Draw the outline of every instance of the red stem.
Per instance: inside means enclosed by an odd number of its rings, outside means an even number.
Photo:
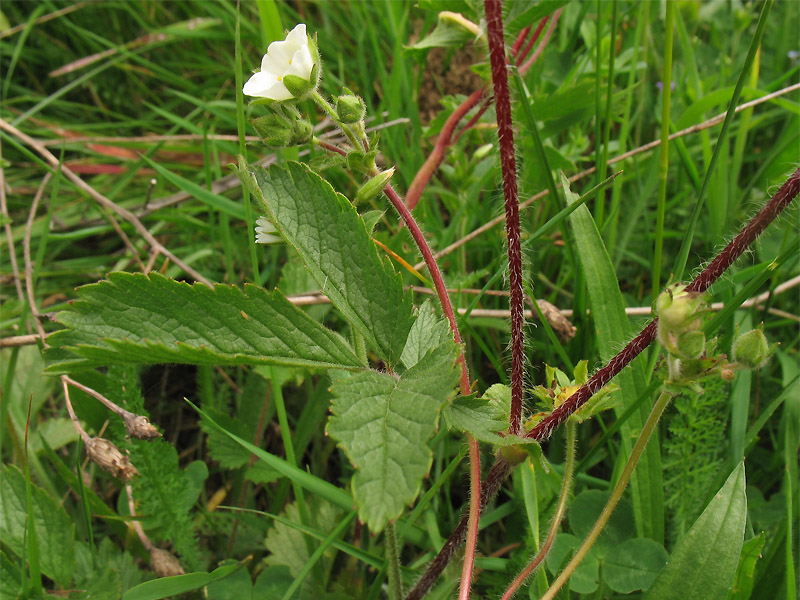
[[[560,16],[562,9],[558,9],[555,13],[546,33],[542,41],[534,53],[520,68],[520,73],[523,74],[528,70],[539,57],[548,43]]]
[[[703,271],[687,288],[691,291],[705,291],[719,278],[790,203],[800,192],[800,169],[797,169],[762,209]],[[563,405],[531,431],[527,436],[541,441],[547,438],[557,426],[582,405],[603,386],[596,387],[600,374],[607,382],[651,343],[655,337],[656,323],[656,319],[645,327],[643,331],[602,369],[583,386]],[[438,578],[464,539],[468,515],[464,515],[417,584],[405,600],[420,600]],[[481,491],[481,506],[483,510],[497,493],[510,472],[509,463],[499,454],[487,477]],[[573,400],[580,396],[584,398],[579,404]]]
[[[511,108],[502,20],[502,5],[500,0],[484,0],[488,41],[497,119],[500,156],[505,202],[506,226],[508,248],[511,326],[511,396],[510,433],[516,435],[521,431],[521,421],[524,373],[524,308],[519,208],[514,141],[511,116]]]
[[[521,53],[517,54],[512,51],[512,55],[515,56],[515,61],[518,66],[522,61],[524,61],[531,49],[533,45],[537,40],[549,18],[549,15],[541,19],[533,35],[530,39]]]

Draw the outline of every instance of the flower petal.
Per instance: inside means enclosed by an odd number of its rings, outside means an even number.
[[[308,39],[306,29],[306,24],[300,23],[287,35],[286,42],[295,45],[295,50],[308,43]]]
[[[306,80],[310,80],[310,76],[314,65],[314,61],[309,48],[308,45],[305,45],[295,52],[292,58],[291,63],[286,72],[289,75],[296,75]]]
[[[254,74],[245,84],[243,88],[243,93],[248,96],[266,98],[277,101],[287,100],[293,97],[283,82],[277,80],[274,75],[266,72],[260,72]]]

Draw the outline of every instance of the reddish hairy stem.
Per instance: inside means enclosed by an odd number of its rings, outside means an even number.
[[[461,344],[462,342],[455,315],[443,278],[430,248],[413,216],[408,208],[391,185],[386,185],[383,190],[404,221],[421,253],[432,279],[444,313],[448,320],[456,343]],[[462,395],[469,395],[470,391],[469,375],[463,348],[458,359],[461,367],[461,375],[460,386]]]
[[[549,15],[541,19],[533,35],[528,42],[525,47],[523,51],[518,54],[512,51],[512,55],[515,56],[516,62],[519,66],[519,63],[525,60],[531,49],[533,45],[536,41],[541,33],[549,18]]]
[[[528,70],[539,57],[548,43],[560,16],[562,9],[558,9],[555,13],[546,33],[542,41],[534,53],[520,68],[520,73],[523,74]]]
[[[417,173],[406,194],[405,205],[412,211],[417,204],[423,191],[431,177],[443,160],[446,149],[451,144],[451,137],[459,121],[475,106],[480,102],[486,91],[481,89],[474,92],[456,108],[445,123],[435,145],[433,150],[423,165]]]
[[[470,499],[467,526],[467,540],[459,592],[459,600],[469,600],[470,592],[475,560],[479,523],[481,511],[481,475],[480,452],[478,443],[470,434],[466,434],[469,449],[470,465]]]
[[[511,394],[510,434],[520,433],[521,421],[524,369],[524,308],[519,209],[515,154],[511,115],[511,108],[502,20],[502,5],[500,0],[484,0],[487,25],[487,32],[498,128],[499,145],[505,204],[507,241],[508,245],[511,324]]]
[[[458,106],[446,121],[431,153],[416,175],[407,192],[405,200],[406,205],[410,210],[414,209],[430,179],[443,160],[447,148],[458,140],[465,131],[474,125],[488,108],[491,98],[487,98],[487,91],[482,89],[474,92]],[[482,100],[484,100],[484,105],[480,110],[460,132],[453,138],[453,132],[457,125],[470,110]],[[518,60],[523,60],[538,37],[549,17],[545,17],[540,23],[537,29]],[[518,50],[531,28],[527,26],[519,35],[512,50],[512,56],[516,56]],[[536,53],[541,53],[542,47],[546,44],[545,40]],[[529,68],[533,61],[524,68]]]
[[[793,200],[800,192],[800,169],[797,169],[768,202],[686,289],[693,291],[706,291],[741,255]],[[617,374],[655,339],[657,320],[653,320],[615,357],[561,406],[530,432],[528,436],[540,441],[546,439],[560,423],[581,406],[605,384],[597,385],[602,379],[607,382]],[[463,540],[466,529],[466,515],[464,515],[440,551],[409,595],[405,600],[420,600],[438,578]],[[492,467],[481,490],[481,501],[482,511],[496,494],[510,472],[510,465],[499,455]],[[578,404],[575,400],[579,395],[584,399]]]

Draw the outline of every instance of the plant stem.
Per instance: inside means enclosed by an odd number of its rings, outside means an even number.
[[[767,203],[726,247],[686,289],[690,291],[705,291],[749,246],[756,238],[788,205],[800,192],[800,169],[797,169]],[[543,440],[550,436],[554,430],[604,386],[655,339],[657,320],[653,320],[618,354],[614,357],[561,406],[530,432],[527,436],[537,440]],[[420,600],[440,575],[463,540],[466,530],[466,518],[462,517],[443,547],[405,600]],[[482,509],[494,498],[510,471],[510,464],[499,455],[487,476],[481,491],[481,505]]]
[[[648,418],[617,483],[614,488],[609,499],[589,533],[571,560],[540,600],[552,600],[556,594],[572,574],[592,547],[605,526],[619,501],[644,450],[664,410],[673,396],[664,390],[659,397]]]
[[[402,597],[402,583],[400,570],[399,551],[395,527],[394,523],[390,521],[386,524],[385,533],[386,556],[389,566],[388,572],[389,582],[389,591],[391,600],[400,600]]]
[[[487,33],[494,91],[505,205],[507,241],[508,245],[511,324],[511,411],[509,432],[515,435],[520,432],[521,421],[524,369],[524,308],[519,209],[514,141],[512,126],[510,96],[502,19],[502,5],[500,0],[485,0],[484,4],[487,23]]]
[[[459,592],[459,600],[468,600],[470,595],[471,583],[474,566],[481,509],[481,487],[480,456],[478,442],[467,432],[467,440],[469,448],[470,462],[470,499],[465,554]]]
[[[555,512],[546,539],[538,553],[509,586],[500,600],[510,600],[519,589],[542,562],[549,552],[554,541],[564,514],[567,499],[569,495],[573,475],[576,443],[576,423],[572,419],[567,421],[566,428],[567,437],[566,446],[566,459],[561,490]]]

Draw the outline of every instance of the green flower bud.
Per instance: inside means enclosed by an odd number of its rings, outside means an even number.
[[[250,120],[257,133],[267,145],[275,147],[283,147],[303,144],[310,140],[313,132],[311,124],[303,118],[288,118],[281,115],[272,114]]]
[[[759,328],[747,332],[739,336],[734,342],[732,351],[733,361],[746,368],[755,369],[763,367],[768,361],[773,349],[770,346],[762,330]]]
[[[500,452],[510,465],[514,466],[522,463],[528,458],[529,454],[525,449],[518,445],[512,445],[510,446],[505,446],[500,449]]]
[[[370,179],[358,190],[356,198],[358,202],[371,199],[372,198],[378,196],[394,174],[395,170],[396,169],[392,168],[378,174]]]
[[[686,285],[677,283],[670,286],[657,297],[656,304],[656,309],[658,317],[658,337],[660,342],[670,354],[680,358],[695,358],[703,354],[704,338],[696,335],[685,337],[687,333],[696,332],[701,328],[700,316],[705,310],[705,295],[698,292],[686,292]]]
[[[691,331],[680,335],[677,339],[677,350],[676,354],[680,359],[689,360],[699,358],[702,356],[705,349],[705,334],[701,331]]]
[[[336,100],[336,111],[339,121],[343,123],[350,124],[360,122],[364,117],[366,113],[366,106],[363,100],[358,96],[351,94],[347,94],[338,97]]]

